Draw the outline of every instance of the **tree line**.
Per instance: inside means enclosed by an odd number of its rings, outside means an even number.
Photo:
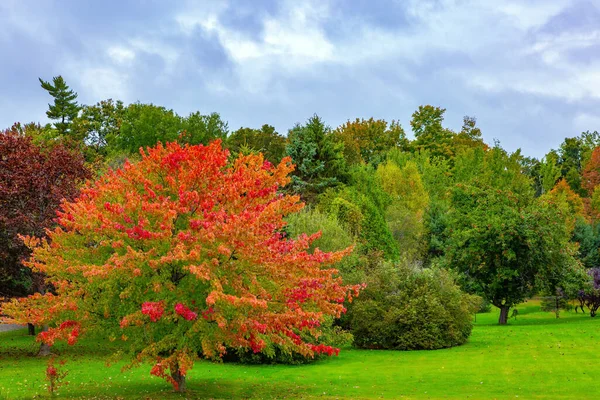
[[[352,303],[344,302],[344,312],[330,306],[334,294],[344,301],[343,286],[327,279],[316,282],[319,269],[313,269],[310,284],[294,275],[269,283],[270,290],[279,287],[298,306],[313,295],[329,319],[288,319],[291,327],[271,332],[258,318],[235,339],[197,343],[198,351],[211,355],[237,352],[240,359],[255,359],[261,354],[290,361],[318,353],[332,354],[346,332],[351,332],[355,346],[367,348],[432,349],[464,344],[471,332],[471,314],[489,303],[500,309],[499,324],[507,324],[510,308],[537,294],[551,298],[556,317],[569,299],[577,301],[594,316],[600,305],[600,228],[600,134],[590,131],[566,140],[540,160],[504,150],[498,142],[486,144],[474,117],[465,117],[460,132],[444,127],[444,108],[423,104],[413,114],[409,125],[415,139],[409,140],[400,122],[370,118],[350,120],[334,129],[316,114],[292,127],[284,137],[268,124],[256,128],[244,127],[232,132],[218,113],[203,114],[196,112],[183,117],[165,107],[107,99],[92,105],[78,105],[77,95],[60,76],[40,83],[53,99],[47,114],[53,124],[17,124],[0,134],[0,258],[0,294],[9,297],[33,295],[33,302],[66,286],[61,271],[70,267],[53,252],[51,244],[35,253],[46,265],[28,269],[31,243],[53,237],[58,248],[74,260],[108,260],[120,254],[123,243],[112,237],[124,237],[130,248],[149,254],[144,241],[162,238],[156,249],[179,249],[162,276],[173,291],[188,275],[181,265],[192,261],[180,253],[202,225],[208,232],[216,226],[234,236],[234,230],[276,229],[276,243],[296,240],[302,244],[285,263],[333,264],[347,286],[362,292]],[[228,265],[249,279],[274,270],[251,267],[259,262],[255,253],[217,246],[211,250],[216,264],[224,255]],[[191,300],[176,305],[175,314],[186,320],[202,319],[220,324],[235,312],[226,307],[241,305],[233,300],[217,314],[209,302],[193,309]],[[287,211],[270,215],[277,222],[254,228],[250,220],[236,226],[226,215],[259,218],[264,207],[282,197]],[[165,344],[162,334],[156,333],[156,343],[167,346],[173,381],[181,378],[175,363],[188,363],[189,353],[181,353],[184,342]],[[147,322],[158,322],[166,312],[164,299],[144,303]],[[167,218],[169,207],[172,213],[185,215],[165,225],[178,234],[176,240],[148,228]],[[113,292],[113,297],[104,299],[106,310],[132,311],[130,302]],[[48,325],[54,321],[19,314],[17,300],[2,309],[26,322]],[[224,298],[253,285],[230,277],[231,289],[218,289]],[[79,325],[49,327],[55,338],[69,339]],[[89,213],[112,223],[98,228],[83,211],[75,212],[72,204],[85,204]],[[83,304],[101,304],[102,283],[96,282]],[[316,320],[320,329],[315,349],[305,346],[306,327],[316,328]],[[205,198],[194,188],[201,176],[218,196]],[[232,244],[253,243],[257,253],[265,243],[249,233]],[[153,209],[157,188],[164,191],[165,210]],[[141,324],[141,315],[134,314],[114,330]],[[190,217],[189,202],[205,211],[202,221]],[[160,352],[144,351],[145,339],[138,338],[136,351],[161,358]],[[169,168],[182,179],[179,193],[166,172]],[[140,303],[145,298],[134,285],[126,294]],[[87,179],[98,179],[97,188],[78,190]],[[103,251],[100,231],[115,241]],[[132,261],[132,274],[144,274],[144,268]],[[193,270],[198,277],[208,273],[202,263]],[[345,255],[332,261],[322,251]],[[166,202],[183,196],[186,206]],[[103,204],[91,199],[101,191]],[[298,198],[307,206],[295,209]],[[164,376],[164,365],[155,371]],[[68,217],[82,220],[74,225]],[[282,243],[277,251],[288,252]],[[130,283],[114,284],[122,289]]]

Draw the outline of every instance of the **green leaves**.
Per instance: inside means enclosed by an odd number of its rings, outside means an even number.
[[[49,119],[58,121],[54,125],[61,135],[65,135],[70,133],[70,123],[77,115],[80,108],[76,101],[77,93],[70,89],[62,77],[60,75],[53,78],[51,83],[48,81],[44,81],[39,77],[39,81],[43,89],[45,89],[54,99],[54,103],[49,105],[49,109],[46,113]]]

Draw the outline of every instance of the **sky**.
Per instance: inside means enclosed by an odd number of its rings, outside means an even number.
[[[85,105],[109,98],[162,105],[181,114],[219,112],[231,130],[270,123],[281,133],[317,113],[333,128],[350,119],[373,117],[399,121],[410,135],[410,117],[420,104],[429,104],[446,108],[445,126],[459,131],[464,115],[475,116],[487,143],[497,140],[510,152],[521,148],[524,154],[540,158],[567,138],[588,130],[600,130],[600,0],[395,0],[249,0],[162,1],[144,0],[110,0],[96,1],[64,0],[0,0],[0,129],[18,122],[47,121],[45,114],[50,97],[39,85],[38,76],[46,80],[61,74]]]

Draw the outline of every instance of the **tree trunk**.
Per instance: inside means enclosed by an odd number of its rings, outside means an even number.
[[[508,313],[510,308],[510,306],[503,305],[499,307],[500,309],[500,314],[498,323],[501,325],[503,325],[507,324],[508,317]]]
[[[51,347],[47,344],[42,342],[39,349],[38,356],[43,357],[49,356],[51,353]],[[44,325],[42,329],[42,332],[44,332],[48,330],[48,326],[46,325]]]
[[[181,374],[177,363],[175,363],[175,364],[172,368],[171,373],[171,377],[175,383],[175,391],[178,392],[185,392],[186,388],[186,386],[185,375]]]
[[[35,326],[33,324],[29,323],[27,324],[28,328],[28,335],[33,336],[35,336]]]

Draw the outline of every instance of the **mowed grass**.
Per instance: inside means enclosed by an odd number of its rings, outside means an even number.
[[[167,382],[149,375],[149,365],[121,373],[119,364],[107,367],[104,362],[111,351],[110,345],[88,341],[72,348],[60,347],[55,350],[70,361],[64,366],[69,372],[66,379],[71,383],[58,389],[58,398],[113,398],[136,399],[217,398],[380,398],[433,399],[600,399],[600,320],[572,312],[563,312],[559,320],[551,313],[539,312],[539,303],[531,301],[518,307],[519,315],[506,326],[497,326],[497,312],[477,315],[477,321],[469,342],[461,347],[434,351],[377,351],[346,349],[338,356],[304,366],[269,365],[250,366],[199,361],[188,375],[188,392],[183,395],[174,394]],[[0,334],[0,399],[36,398],[49,397],[44,387],[45,360],[31,355],[37,347],[24,330]]]

